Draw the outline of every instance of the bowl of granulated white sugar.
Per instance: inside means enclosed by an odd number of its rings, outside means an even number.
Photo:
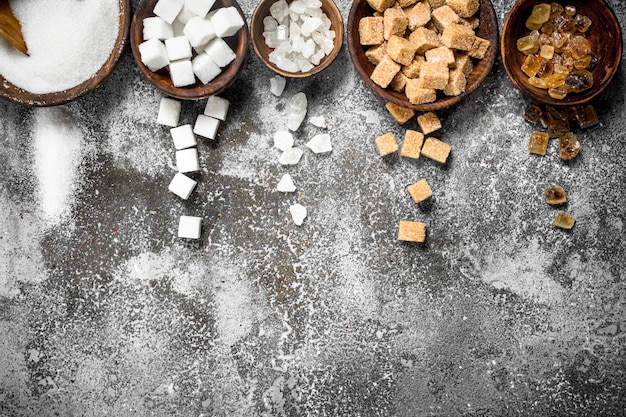
[[[111,1],[93,0],[23,0],[10,2],[12,11],[20,24],[29,53],[24,54],[0,37],[0,98],[25,106],[54,106],[68,103],[84,96],[96,89],[113,71],[125,48],[130,24],[130,0]]]

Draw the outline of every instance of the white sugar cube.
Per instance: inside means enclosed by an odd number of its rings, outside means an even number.
[[[187,8],[194,12],[198,16],[204,18],[213,6],[216,0],[185,0],[185,4]]]
[[[270,89],[271,93],[278,97],[280,97],[282,94],[285,88],[286,84],[286,79],[280,75],[276,75],[270,78]]]
[[[310,141],[305,144],[310,149],[315,153],[324,153],[332,151],[332,146],[330,136],[327,132],[323,134],[320,134],[313,137]]]
[[[168,187],[168,190],[185,200],[187,200],[198,183],[194,180],[181,173],[176,173],[172,179]]]
[[[185,23],[180,22],[179,20],[175,20],[172,24],[172,28],[174,37],[184,36],[184,31]]]
[[[147,66],[152,71],[157,71],[165,67],[169,64],[169,60],[166,48],[164,44],[160,40],[153,38],[138,45],[142,63]]]
[[[276,188],[280,192],[294,192],[296,191],[296,187],[291,176],[288,174],[284,174],[281,179],[278,183]]]
[[[211,139],[215,139],[218,127],[219,127],[219,120],[215,118],[201,114],[197,118],[193,130],[195,134]]]
[[[155,5],[153,9],[154,14],[160,17],[168,23],[172,24],[182,9],[185,0],[159,0]]]
[[[184,59],[169,63],[169,70],[172,82],[175,87],[182,87],[192,85],[196,82],[195,75],[193,71],[191,59]]]
[[[178,36],[173,38],[167,39],[165,41],[165,45],[167,50],[168,56],[170,61],[174,61],[182,59],[187,59],[192,57],[192,51],[189,42],[188,38],[185,36]]]
[[[210,96],[207,101],[204,111],[205,115],[213,117],[223,121],[225,121],[229,107],[229,102],[227,99],[217,96]]]
[[[204,51],[195,57],[192,61],[192,65],[193,71],[200,81],[205,84],[209,82],[219,75],[222,70]]]
[[[167,97],[162,97],[160,101],[159,110],[157,119],[157,123],[163,125],[174,127],[178,126],[181,108],[181,102]]]
[[[217,36],[221,38],[235,35],[240,28],[244,26],[244,21],[239,12],[235,7],[231,6],[229,7],[225,7],[218,9],[216,13],[211,17],[211,21],[214,27]]]
[[[300,204],[295,204],[291,206],[290,206],[289,210],[291,214],[293,220],[295,224],[299,226],[303,224],[303,222],[307,215],[307,209],[303,206]]]
[[[206,47],[205,51],[211,58],[214,62],[222,68],[226,66],[236,58],[236,54],[224,40],[218,37],[211,40]]]
[[[302,149],[295,147],[286,149],[279,158],[279,163],[282,165],[293,165],[297,164],[300,160],[303,154]]]
[[[294,139],[292,134],[288,131],[276,131],[273,136],[274,142],[274,147],[282,151],[284,151],[294,146]]]
[[[161,17],[154,16],[143,19],[143,40],[157,39],[162,40],[167,39],[173,37],[173,30],[171,25],[165,21]]]
[[[177,168],[180,173],[192,172],[200,170],[197,148],[188,148],[188,149],[180,150],[176,151],[175,155]]]
[[[178,21],[184,24],[185,24],[192,18],[197,16],[195,12],[194,12],[187,6],[186,1],[176,19]]]
[[[189,42],[192,47],[197,47],[205,44],[216,36],[210,20],[205,19],[195,16],[188,21],[185,26],[183,31]]]
[[[170,129],[170,133],[176,150],[180,150],[196,146],[197,142],[191,124],[186,124]]]
[[[195,239],[199,239],[201,232],[202,218],[193,216],[181,216],[179,222],[178,237],[182,238]]]

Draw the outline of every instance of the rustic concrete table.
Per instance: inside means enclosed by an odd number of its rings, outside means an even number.
[[[400,136],[416,122],[399,126],[354,71],[345,46],[335,63],[322,74],[307,80],[290,80],[281,98],[269,93],[269,72],[253,53],[239,80],[222,95],[232,104],[216,140],[199,144],[202,171],[193,176],[200,184],[187,202],[166,190],[174,171],[174,153],[168,129],[155,123],[161,93],[141,78],[129,52],[103,86],[84,99],[56,109],[31,109],[0,102],[0,416],[548,416],[618,416],[626,407],[625,317],[626,295],[625,196],[626,69],[622,65],[609,90],[594,102],[602,124],[577,133],[583,146],[579,157],[568,163],[561,161],[554,140],[544,158],[527,153],[529,133],[540,128],[522,120],[529,102],[512,87],[499,59],[483,86],[463,103],[439,113],[444,125],[438,136],[453,147],[445,166],[429,160],[381,160],[372,144],[375,136],[391,131]],[[280,166],[271,135],[285,127],[289,97],[301,90],[309,99],[309,116],[325,116],[335,149],[323,156],[306,151],[298,166]],[[563,185],[569,195],[565,209],[577,217],[571,232],[553,227],[556,209],[544,203],[542,191],[551,184]],[[395,238],[400,219],[427,222],[428,238],[424,245],[405,244]],[[68,133],[56,139],[68,152],[55,156],[53,144],[37,141],[35,133],[61,114]],[[179,215],[202,216],[202,239],[189,242],[176,237]],[[405,192],[405,186],[426,177],[435,193],[429,204],[417,206]],[[183,102],[181,123],[191,123],[203,109],[203,102]],[[309,214],[300,228],[292,222],[287,208],[296,202],[308,208]],[[324,130],[305,120],[295,139],[298,146]],[[298,191],[289,195],[275,191],[282,174],[291,173]],[[495,0],[500,27],[513,0]],[[626,11],[620,1],[611,2],[622,26],[626,28]],[[246,0],[241,5],[249,19],[255,5]],[[337,2],[346,20],[350,1]]]

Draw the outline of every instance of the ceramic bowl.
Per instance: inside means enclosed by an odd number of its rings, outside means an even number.
[[[455,105],[475,91],[486,78],[493,66],[497,54],[499,37],[497,19],[493,6],[489,0],[480,0],[479,10],[477,14],[480,24],[476,32],[477,36],[489,40],[491,44],[484,58],[479,61],[474,60],[474,68],[467,80],[467,84],[464,92],[457,96],[445,96],[439,93],[435,102],[416,105],[410,103],[403,93],[397,92],[390,88],[383,88],[372,81],[370,77],[374,69],[374,65],[369,61],[365,54],[367,47],[360,45],[358,28],[360,19],[367,16],[372,16],[373,10],[365,0],[354,0],[349,15],[347,26],[347,42],[351,59],[356,70],[368,87],[384,100],[390,102],[419,111],[435,111]]]
[[[61,105],[71,102],[85,96],[97,88],[113,71],[126,48],[131,18],[131,9],[130,0],[119,0],[120,13],[119,16],[119,30],[114,47],[109,57],[101,68],[97,71],[95,75],[84,82],[72,88],[57,92],[42,94],[35,94],[17,87],[5,79],[0,75],[0,97],[17,104],[35,107],[43,107]]]
[[[503,27],[500,46],[503,63],[508,76],[514,85],[518,89],[528,98],[538,103],[555,106],[574,106],[587,103],[603,91],[609,84],[617,70],[622,56],[622,39],[620,27],[614,13],[604,0],[567,0],[561,5],[572,5],[577,8],[577,12],[585,15],[591,19],[592,23],[585,35],[591,45],[592,53],[600,59],[592,72],[593,76],[593,87],[580,93],[570,93],[562,100],[550,98],[546,90],[535,87],[528,83],[528,76],[522,72],[521,68],[526,56],[519,52],[516,45],[517,39],[531,32],[525,26],[525,21],[530,15],[534,6],[543,2],[539,0],[520,0],[512,7],[505,20]]]
[[[310,71],[304,72],[293,72],[285,71],[279,68],[269,60],[269,55],[273,49],[268,47],[263,36],[264,28],[263,19],[270,14],[270,7],[278,0],[261,0],[254,11],[251,20],[251,32],[253,49],[264,65],[276,73],[282,76],[292,78],[305,78],[318,73],[330,65],[340,52],[343,42],[343,20],[339,10],[333,0],[321,0],[323,12],[327,15],[331,22],[331,29],[335,31],[334,47],[331,53],[324,57],[319,64],[313,67]],[[287,1],[291,4],[291,0]]]
[[[199,100],[221,93],[233,84],[245,67],[249,54],[250,35],[245,16],[241,8],[235,0],[217,0],[212,9],[224,7],[236,7],[245,24],[235,35],[223,38],[236,54],[236,58],[229,64],[223,68],[221,73],[211,81],[205,84],[197,80],[195,84],[182,87],[174,86],[167,68],[154,72],[143,64],[138,47],[143,41],[143,19],[154,16],[153,9],[158,0],[144,0],[136,11],[132,19],[130,34],[130,41],[132,53],[137,66],[144,77],[158,89],[169,96],[184,100]]]

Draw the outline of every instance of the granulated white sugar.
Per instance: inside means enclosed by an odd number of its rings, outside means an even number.
[[[28,48],[29,56],[25,55],[0,38],[0,73],[7,80],[16,86],[35,94],[42,94],[62,91],[76,86],[94,76],[106,61],[114,48],[119,26],[119,1],[83,0],[22,0],[11,2],[11,6],[22,27],[22,32]]]

